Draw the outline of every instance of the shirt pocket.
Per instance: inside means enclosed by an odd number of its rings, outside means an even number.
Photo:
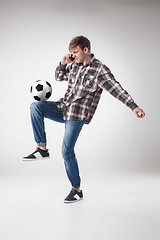
[[[97,87],[96,80],[96,76],[94,75],[88,74],[88,73],[84,75],[83,83],[82,84],[84,88],[89,88],[95,90]]]

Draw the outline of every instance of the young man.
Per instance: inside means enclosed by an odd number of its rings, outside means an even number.
[[[31,104],[31,119],[35,140],[37,144],[37,150],[22,160],[33,160],[49,158],[49,153],[46,147],[46,134],[44,128],[44,118],[48,118],[55,121],[60,122],[65,124],[65,132],[62,147],[62,154],[64,161],[66,172],[72,187],[72,189],[69,194],[65,199],[64,202],[74,202],[83,198],[82,190],[80,190],[80,178],[78,164],[74,150],[75,144],[78,138],[80,132],[84,124],[89,124],[94,114],[98,104],[102,91],[106,90],[115,97],[131,109],[135,113],[138,118],[143,118],[145,114],[142,109],[139,108],[132,98],[115,79],[108,67],[106,66],[97,59],[91,53],[90,41],[85,36],[77,36],[72,39],[69,45],[69,49],[70,53],[63,57],[61,62],[56,69],[55,75],[56,81],[68,81],[68,87],[64,97],[56,102],[47,101],[45,102],[35,102]]]

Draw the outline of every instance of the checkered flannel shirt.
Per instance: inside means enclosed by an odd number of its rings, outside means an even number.
[[[116,81],[113,75],[108,67],[103,64],[97,59],[96,59],[92,53],[92,59],[85,65],[78,63],[74,62],[70,64],[64,65],[58,64],[60,65],[56,68],[55,75],[55,79],[58,81],[68,81],[68,87],[66,92],[63,98],[59,99],[57,102],[57,106],[60,110],[64,111],[64,120],[80,121],[84,120],[84,123],[89,124],[94,114],[101,96],[103,90],[107,90],[109,93],[122,102],[132,110],[138,106],[134,101],[127,91],[123,89],[119,82]]]

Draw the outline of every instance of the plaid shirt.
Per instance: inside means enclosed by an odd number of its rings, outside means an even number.
[[[137,105],[127,91],[123,89],[119,82],[116,81],[113,75],[108,67],[103,64],[97,59],[92,54],[92,59],[84,66],[83,64],[74,62],[70,64],[65,65],[60,65],[56,68],[55,77],[57,81],[68,81],[68,88],[63,98],[57,101],[57,106],[60,110],[64,111],[64,120],[80,121],[84,120],[84,123],[89,124],[94,114],[101,96],[103,90],[107,90],[109,93],[122,102],[127,106],[133,110]]]

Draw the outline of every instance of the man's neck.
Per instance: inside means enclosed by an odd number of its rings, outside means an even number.
[[[84,67],[92,58],[92,55],[90,54],[88,55],[87,55],[83,63]]]

